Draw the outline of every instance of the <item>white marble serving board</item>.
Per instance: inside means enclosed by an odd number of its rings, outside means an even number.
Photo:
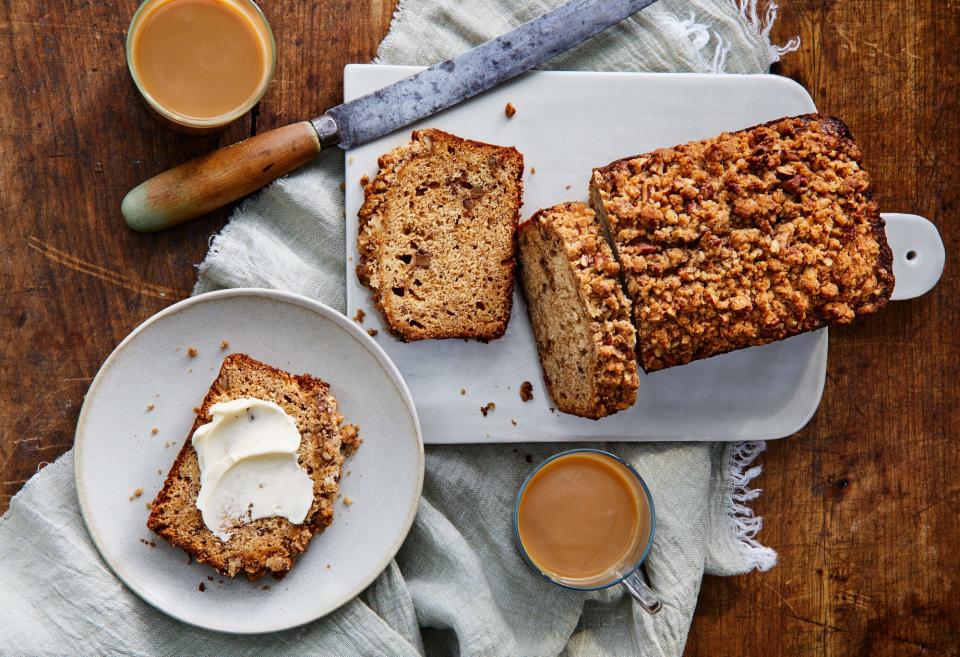
[[[347,295],[349,317],[360,307],[367,315],[363,326],[380,330],[376,339],[400,370],[413,395],[426,443],[612,440],[743,440],[780,438],[798,431],[814,415],[822,394],[827,357],[826,329],[765,346],[745,350],[642,376],[635,407],[597,422],[550,411],[552,403],[545,389],[526,308],[518,287],[507,335],[488,344],[455,339],[402,343],[384,330],[382,319],[355,275],[357,213],[364,197],[359,178],[377,174],[377,157],[409,139],[411,129],[433,126],[467,138],[517,147],[525,157],[523,221],[539,208],[567,200],[586,200],[590,169],[620,158],[788,116],[817,111],[808,92],[788,78],[766,75],[735,75],[533,72],[415,125],[346,153]],[[345,100],[356,98],[419,70],[413,67],[350,65],[345,68]],[[534,399],[524,404],[517,393],[523,380],[533,383]],[[508,120],[503,110],[508,101],[518,109],[514,117]],[[497,407],[484,416],[480,408],[493,401]]]

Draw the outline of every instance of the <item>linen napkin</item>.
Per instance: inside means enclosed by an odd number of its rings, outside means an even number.
[[[761,471],[753,462],[764,443],[593,444],[631,460],[651,487],[658,513],[657,535],[646,567],[651,585],[665,606],[661,614],[650,618],[618,587],[588,594],[559,589],[531,573],[514,549],[510,525],[513,496],[533,464],[571,445],[428,446],[424,496],[411,533],[395,560],[365,593],[324,619],[281,633],[241,638],[192,628],[155,611],[126,589],[103,562],[89,539],[77,507],[71,452],[41,470],[12,501],[0,527],[0,655],[411,655],[513,656],[682,655],[703,574],[732,575],[774,566],[776,553],[755,541],[762,522],[746,504],[760,493],[749,484]],[[227,287],[260,286],[299,292],[344,311],[343,155],[335,150],[244,203],[212,245],[201,267],[195,293]],[[661,0],[654,7],[548,63],[554,69],[758,73],[799,44],[794,40],[779,48],[768,40],[777,9],[772,2],[761,11],[755,0]],[[560,4],[561,0],[509,1],[401,0],[389,34],[379,48],[377,62],[428,65],[493,37]]]

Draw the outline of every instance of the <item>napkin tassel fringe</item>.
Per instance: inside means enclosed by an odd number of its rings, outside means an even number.
[[[782,45],[773,44],[771,40],[771,32],[778,16],[779,6],[772,0],[768,1],[762,16],[759,7],[759,0],[728,0],[738,8],[741,16],[757,34],[759,34],[767,48],[770,64],[777,62],[786,54],[798,50],[800,45],[800,36],[795,36]]]
[[[691,11],[687,19],[680,19],[667,12],[650,14],[652,18],[673,32],[677,39],[687,41],[697,57],[700,57],[709,73],[725,73],[731,46],[718,33],[711,30],[706,24],[699,22],[695,11]],[[768,57],[768,66],[780,60],[785,54],[797,50],[800,45],[800,38],[795,36],[782,45],[773,44],[771,40],[771,32],[779,12],[779,6],[772,0],[767,1],[764,12],[760,10],[760,0],[728,0],[739,13],[746,24],[759,38],[765,46]],[[713,48],[711,55],[709,47]]]
[[[731,477],[733,486],[728,516],[732,525],[736,543],[740,549],[749,570],[757,569],[762,572],[769,570],[777,564],[777,553],[772,549],[764,546],[757,541],[756,536],[763,527],[763,518],[755,515],[753,510],[746,503],[754,500],[760,495],[761,489],[750,487],[750,483],[762,472],[762,467],[752,465],[759,454],[766,450],[766,443],[762,441],[755,442],[743,442],[737,445],[732,454],[730,466]]]

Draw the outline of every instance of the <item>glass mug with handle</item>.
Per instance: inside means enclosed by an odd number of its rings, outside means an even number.
[[[642,579],[640,571],[653,543],[656,519],[652,497],[643,479],[629,463],[610,453],[595,449],[577,449],[556,454],[539,465],[527,476],[518,493],[514,511],[514,534],[519,551],[530,567],[546,579],[564,588],[583,591],[596,590],[622,584],[644,609],[653,615],[661,610],[661,603]]]

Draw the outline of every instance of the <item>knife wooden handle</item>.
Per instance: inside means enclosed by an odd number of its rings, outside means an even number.
[[[258,135],[180,165],[151,178],[128,192],[122,202],[121,209],[128,225],[136,231],[150,232],[173,226],[202,215],[238,199],[314,159],[322,148],[318,134],[310,122],[303,121]]]

